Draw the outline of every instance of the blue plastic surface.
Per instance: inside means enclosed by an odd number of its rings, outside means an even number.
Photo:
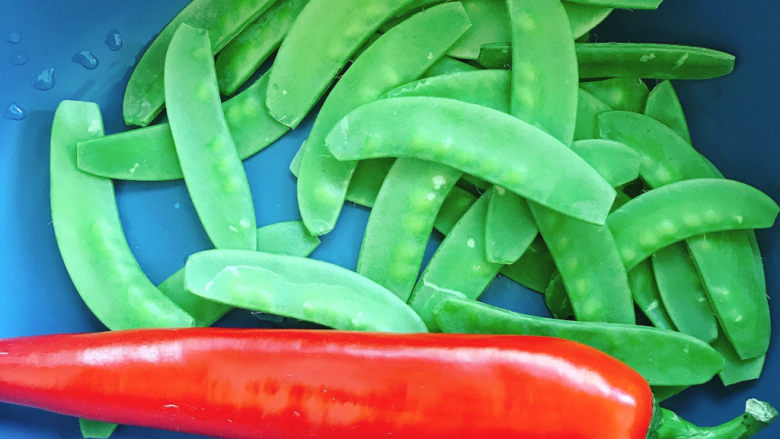
[[[0,237],[0,313],[0,337],[104,330],[81,302],[68,277],[58,253],[50,220],[48,167],[49,131],[54,110],[61,99],[93,100],[101,105],[108,133],[124,130],[121,113],[123,91],[134,62],[157,32],[188,2],[184,0],[114,2],[91,0],[0,1]],[[594,33],[598,41],[643,41],[701,45],[735,53],[738,60],[734,74],[721,79],[675,83],[689,119],[695,146],[716,164],[727,177],[750,183],[780,201],[780,113],[777,106],[780,99],[780,28],[777,24],[780,8],[774,0],[754,0],[750,3],[666,0],[658,11],[617,11]],[[153,282],[160,282],[183,264],[188,254],[210,247],[182,182],[154,183],[121,182],[116,185],[120,212],[132,250]],[[753,396],[780,406],[780,327],[773,323],[775,333],[762,379],[724,388],[717,379],[672,398],[665,405],[700,425],[715,425],[743,412],[745,399]],[[294,182],[287,165],[310,127],[310,120],[263,152],[245,162],[255,199],[258,226],[298,218]],[[78,424],[74,418],[0,403],[0,438],[80,438]],[[334,232],[326,236],[313,257],[354,268],[368,212],[363,208],[347,207]],[[482,299],[511,309],[545,315],[546,311],[539,295],[522,290],[509,280],[499,277]],[[757,233],[765,260],[769,296],[780,296],[780,226]],[[116,439],[196,437],[176,433],[122,426],[115,435]],[[245,312],[233,312],[220,325],[258,326],[258,322]],[[35,89],[32,82],[43,72],[54,67],[54,86],[48,90]],[[89,51],[100,63],[91,71],[71,59],[81,51]],[[780,438],[780,425],[772,426],[757,438]],[[773,316],[780,316],[780,306],[775,298],[771,303]],[[25,114],[12,107],[11,118],[2,116],[13,103]],[[434,238],[427,256],[436,248]]]

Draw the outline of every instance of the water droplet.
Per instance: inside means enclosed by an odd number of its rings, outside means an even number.
[[[19,52],[12,54],[9,60],[11,64],[18,65],[23,65],[27,63],[28,59],[28,55],[24,52]]]
[[[78,52],[72,56],[71,60],[79,64],[85,68],[89,70],[93,70],[98,67],[99,63],[98,59],[91,52],[87,50],[83,50]]]
[[[27,114],[25,110],[15,103],[11,103],[5,111],[3,116],[7,119],[16,120],[21,120],[25,118]]]
[[[19,31],[13,31],[6,35],[6,41],[11,42],[9,43],[15,44],[19,43],[21,40],[21,35]]]
[[[32,83],[33,87],[39,90],[49,90],[54,87],[55,83],[55,68],[49,68],[44,70],[34,79]]]
[[[116,29],[110,29],[106,35],[105,43],[109,50],[113,51],[117,51],[122,48],[123,44],[119,31]]]

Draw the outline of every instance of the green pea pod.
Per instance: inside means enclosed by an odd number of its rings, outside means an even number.
[[[173,37],[166,58],[165,81],[167,112],[177,154],[187,188],[201,222],[215,247],[254,250],[256,246],[255,212],[249,183],[222,111],[208,35],[206,31],[183,24]]]
[[[449,233],[460,219],[469,209],[477,199],[474,195],[456,186],[452,189],[439,210],[439,213],[434,223],[434,228],[445,235]]]
[[[162,109],[165,102],[164,80],[163,67],[170,41],[181,24],[186,24],[207,30],[209,35],[212,54],[217,52],[246,26],[254,20],[273,4],[273,0],[193,0],[166,26],[147,49],[130,76],[123,100],[123,116],[126,124],[144,126],[148,125]]]
[[[658,437],[663,439],[686,438],[729,439],[745,439],[753,436],[775,421],[779,413],[768,403],[754,399],[749,399],[746,403],[745,413],[723,424],[712,427],[699,427],[681,418],[673,412],[662,408],[663,422],[657,433]]]
[[[437,214],[447,195],[462,173],[446,165],[418,160],[401,158],[395,161],[385,179],[379,192],[368,220],[357,264],[357,272],[385,287],[405,301],[408,299],[420,270],[425,250]]]
[[[211,250],[190,256],[185,266],[185,287],[191,292],[204,298],[225,303],[229,305],[314,322],[337,329],[386,332],[426,332],[425,326],[416,314],[402,301],[390,291],[350,270],[331,264],[306,258],[240,250]]]
[[[555,272],[555,266],[549,251],[547,247],[544,243],[542,238],[539,234],[520,259],[513,264],[503,267],[501,273],[516,282],[532,290],[543,293],[551,280]]]
[[[474,299],[479,297],[499,272],[502,265],[489,262],[486,258],[484,229],[489,197],[483,195],[470,208],[447,235],[432,257],[416,284],[408,303],[422,319],[430,331],[437,331],[438,327],[433,314],[434,309],[442,300],[453,296]]]
[[[478,67],[472,66],[472,65],[455,59],[450,57],[444,56],[438,60],[427,70],[423,73],[422,77],[430,77],[458,72],[473,71],[478,70]]]
[[[656,79],[706,79],[719,77],[731,73],[734,67],[735,56],[724,52],[700,47],[649,43],[577,43],[576,48],[579,77],[583,79],[608,78],[614,77]],[[499,42],[483,45],[477,62],[485,68],[509,68],[511,64],[511,44]]]
[[[510,37],[509,22],[507,18],[507,10],[505,0],[462,0],[462,4],[470,19],[472,26],[450,49],[446,54],[452,57],[462,59],[477,59],[482,44],[499,41],[507,41]]]
[[[547,286],[544,291],[545,304],[553,317],[560,319],[569,319],[574,317],[574,312],[562,278],[559,273],[556,272],[551,278]]]
[[[441,329],[448,332],[503,334],[513,334],[554,337],[568,339],[594,347],[624,362],[636,370],[652,385],[672,386],[701,384],[710,380],[723,366],[723,358],[706,343],[681,333],[643,326],[608,323],[579,322],[545,318],[512,312],[474,301],[455,298],[451,298],[442,302],[433,313]]]
[[[81,170],[96,175],[113,179],[155,181],[182,179],[182,173],[169,123],[162,123],[151,126],[79,142],[78,147],[78,165]],[[223,103],[225,118],[236,147],[239,157],[243,160],[255,154],[271,144],[287,132],[289,128],[279,123],[268,114],[264,101],[268,75],[264,75],[251,86],[233,98]]]
[[[670,81],[666,80],[657,84],[649,93],[644,111],[645,114],[663,123],[674,130],[683,139],[690,144],[692,143],[690,134],[682,106],[676,93]]]
[[[56,111],[52,127],[50,168],[51,180],[50,197],[54,230],[60,252],[73,284],[87,306],[104,325],[112,330],[129,329],[143,327],[185,327],[193,325],[193,318],[176,305],[155,288],[140,268],[125,238],[118,212],[111,180],[90,175],[79,171],[76,166],[76,142],[103,135],[102,119],[97,104],[64,100]]]
[[[652,390],[655,400],[660,403],[680,393],[688,388],[690,386],[652,386]]]
[[[222,93],[226,95],[232,95],[268,58],[279,46],[303,7],[307,4],[308,0],[279,0],[253,22],[245,28],[222,49],[217,57],[215,65],[219,86]]]
[[[564,0],[570,3],[594,6],[603,6],[615,8],[630,9],[657,9],[663,0]]]
[[[640,155],[623,143],[600,139],[578,140],[572,144],[572,150],[582,157],[613,186],[618,187],[636,179],[639,175],[640,161]]]
[[[469,28],[468,18],[460,3],[449,3],[430,8],[414,16],[388,31],[366,50],[347,71],[328,96],[315,122],[302,154],[297,190],[299,209],[303,220],[310,232],[317,235],[328,233],[334,227],[343,204],[350,179],[357,163],[351,161],[341,162],[330,155],[325,145],[325,138],[328,132],[339,119],[362,104],[375,100],[391,89],[418,78]],[[317,4],[315,0],[310,5]]]
[[[713,341],[718,335],[718,324],[707,299],[706,293],[700,279],[696,268],[684,243],[675,243],[652,254],[652,262],[658,289],[662,300],[668,313],[678,330],[707,342]]]
[[[580,84],[580,88],[584,89],[614,109],[636,112],[640,113],[644,111],[649,93],[649,89],[642,79],[634,78],[612,78],[606,80],[583,82]]]
[[[572,35],[575,39],[583,37],[591,30],[606,19],[612,13],[613,9],[609,7],[594,6],[574,3],[570,2],[562,2],[568,16]]]
[[[731,385],[741,382],[757,379],[760,377],[765,363],[765,355],[745,360],[739,358],[732,345],[725,336],[721,333],[717,339],[710,344],[725,358],[725,363],[723,368],[719,373],[719,377],[725,387]]]
[[[583,140],[592,139],[598,137],[597,128],[598,115],[604,112],[613,110],[610,106],[594,96],[590,93],[580,88],[578,95],[578,104],[574,136],[574,140]]]
[[[564,145],[538,128],[504,113],[477,105],[442,98],[424,97],[404,97],[377,101],[358,108],[341,120],[329,133],[326,144],[334,156],[341,160],[353,160],[394,156],[415,158],[439,162],[484,179],[566,215],[597,224],[602,222],[614,199],[615,192],[604,179],[583,160]],[[493,145],[490,154],[484,154],[483,145]]]
[[[404,97],[436,97],[447,98],[475,104],[494,109],[505,113],[509,113],[510,73],[503,70],[470,70],[431,77],[414,81],[394,89],[386,93],[385,97],[391,98]]]
[[[668,330],[677,330],[663,303],[656,283],[650,259],[648,259],[639,263],[627,273],[629,283],[634,301],[652,323],[656,327]]]
[[[91,420],[80,418],[79,423],[80,431],[83,438],[107,439],[114,433],[118,426],[117,424],[100,421]]]
[[[262,252],[276,254],[305,257],[309,256],[320,244],[319,238],[310,236],[301,221],[291,221],[278,223],[262,227],[257,230],[257,249]],[[184,267],[170,276],[158,286],[161,291],[183,309],[194,317],[198,326],[210,326],[233,308],[220,302],[208,300],[193,294],[186,290],[184,282]]]
[[[674,183],[643,193],[609,215],[607,224],[612,231],[625,265],[628,270],[660,249],[676,242],[698,235],[720,231],[771,227],[778,212],[778,205],[766,194],[746,184],[726,179],[694,179]]]
[[[412,0],[379,0],[368,2],[356,2],[352,0],[310,0],[298,16],[283,41],[271,69],[266,101],[270,114],[280,122],[292,128],[297,126],[323,94],[350,57],[379,27],[384,21],[393,16],[410,4]],[[389,57],[383,61],[370,67],[395,61],[393,57]]]
[[[533,216],[525,199],[507,192],[503,187],[493,186],[490,190],[490,197],[486,221],[486,257],[491,262],[501,264],[511,264],[517,261],[525,252],[538,233],[538,228]]]

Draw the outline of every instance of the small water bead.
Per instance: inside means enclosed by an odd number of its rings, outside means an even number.
[[[32,82],[32,86],[36,89],[44,91],[52,89],[55,85],[55,68],[49,68],[42,71]]]
[[[19,43],[21,40],[21,35],[19,31],[13,31],[9,33],[8,33],[6,37],[6,41],[10,43],[15,44]]]
[[[3,115],[5,119],[16,120],[22,120],[26,118],[27,114],[25,110],[15,103],[11,103],[6,109]]]
[[[110,29],[106,35],[105,42],[106,46],[112,51],[117,51],[121,49],[123,45],[123,42],[120,34],[117,29]]]
[[[28,55],[24,52],[18,52],[13,54],[12,54],[9,60],[11,64],[20,66],[26,64],[28,60]]]
[[[91,51],[85,50],[81,50],[73,55],[70,59],[74,62],[89,70],[93,70],[97,68],[99,64],[99,61]]]

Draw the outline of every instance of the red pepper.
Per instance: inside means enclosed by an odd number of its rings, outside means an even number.
[[[324,439],[379,438],[450,439],[460,437],[478,438],[644,439],[652,417],[652,396],[648,384],[628,366],[592,348],[569,341],[542,337],[444,334],[386,334],[361,332],[193,328],[189,329],[152,329],[69,335],[52,335],[0,340],[0,400],[87,418],[232,438],[317,438]]]

